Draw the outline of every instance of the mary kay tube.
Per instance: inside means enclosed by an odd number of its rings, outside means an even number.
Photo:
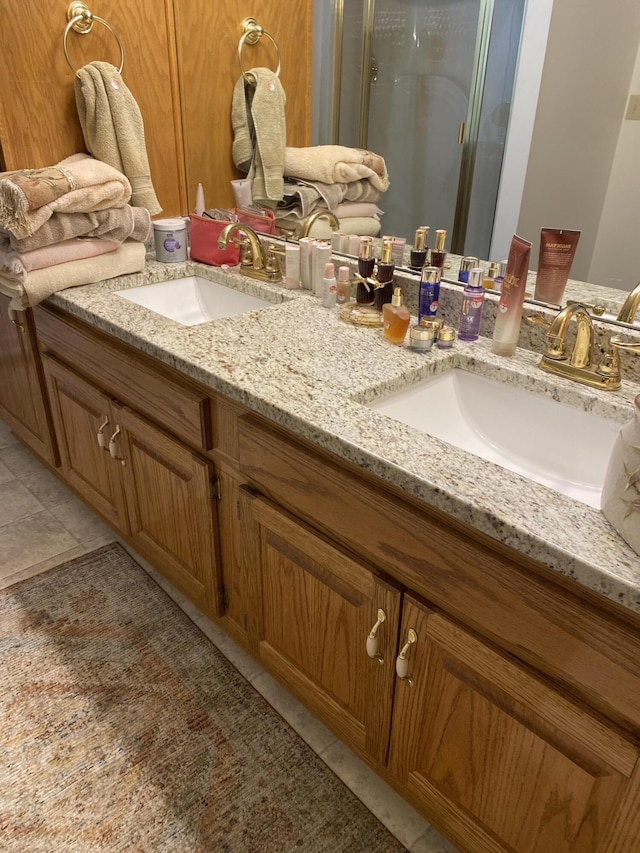
[[[581,232],[574,230],[541,228],[539,259],[534,295],[534,299],[554,304],[559,306],[562,301],[571,266],[573,262]]]
[[[492,345],[492,352],[502,356],[512,356],[515,352],[519,336],[530,254],[531,243],[514,234],[511,244],[497,312]]]

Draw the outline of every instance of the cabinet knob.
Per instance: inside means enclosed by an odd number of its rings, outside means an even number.
[[[384,659],[381,654],[378,653],[378,640],[377,633],[382,623],[384,623],[386,619],[386,614],[382,609],[378,609],[377,614],[377,620],[368,635],[366,642],[366,651],[368,656],[376,661],[380,664],[384,664]]]
[[[107,445],[107,439],[104,433],[104,431],[109,424],[109,419],[106,415],[103,422],[98,429],[97,434],[97,443],[102,449],[106,449]]]
[[[410,646],[416,643],[418,638],[414,629],[408,628],[407,639],[404,645],[401,649],[396,659],[396,673],[399,678],[404,681],[407,686],[413,686],[413,678],[409,673],[407,656]]]

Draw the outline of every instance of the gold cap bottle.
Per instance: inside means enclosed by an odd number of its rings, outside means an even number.
[[[444,251],[447,234],[447,230],[436,230],[435,247],[435,251]]]

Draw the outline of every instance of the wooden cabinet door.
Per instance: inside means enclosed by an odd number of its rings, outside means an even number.
[[[128,522],[120,466],[111,456],[108,450],[108,441],[117,428],[110,398],[90,383],[46,353],[43,357],[44,371],[48,385],[53,417],[60,450],[62,470],[69,485],[121,532],[128,533]],[[104,447],[99,444],[98,436],[101,431],[104,441]]]
[[[418,635],[407,656],[413,687],[397,680],[389,761],[390,770],[427,814],[470,850],[518,853],[593,853],[601,849],[602,836],[622,797],[637,760],[637,749],[612,729],[510,659],[504,657],[437,612],[433,613],[408,596],[404,601],[401,643],[411,627]]]
[[[7,422],[13,431],[43,459],[55,467],[58,461],[47,408],[44,379],[40,365],[31,310],[24,312],[9,312],[9,298],[0,294],[0,414]]]
[[[207,613],[222,614],[222,581],[219,568],[217,511],[211,487],[215,477],[213,464],[127,408],[118,406],[115,411],[117,423],[121,429],[115,452],[124,464],[123,471],[133,546],[192,601]]]
[[[401,593],[362,564],[344,553],[293,517],[243,488],[241,492],[241,516],[250,522],[243,529],[244,559],[248,561],[247,575],[253,570],[258,598],[255,623],[251,628],[260,657],[272,671],[344,740],[382,763],[386,760],[393,685],[394,657]],[[377,632],[380,662],[368,656],[366,650],[367,636],[376,622],[379,608],[385,612],[386,619]]]

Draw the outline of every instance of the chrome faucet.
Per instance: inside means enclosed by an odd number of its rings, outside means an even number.
[[[633,291],[630,292],[621,309],[617,318],[618,322],[633,323],[640,301],[640,281],[636,286]]]
[[[296,238],[308,237],[312,226],[317,220],[326,219],[331,227],[332,231],[337,232],[340,230],[340,224],[338,219],[330,210],[319,210],[306,217],[302,222],[296,234]]]
[[[230,241],[235,243],[241,247],[241,274],[263,281],[272,282],[282,281],[282,273],[275,247],[268,245],[266,252],[255,230],[242,223],[231,223],[223,228],[218,239],[218,248],[225,249]]]

